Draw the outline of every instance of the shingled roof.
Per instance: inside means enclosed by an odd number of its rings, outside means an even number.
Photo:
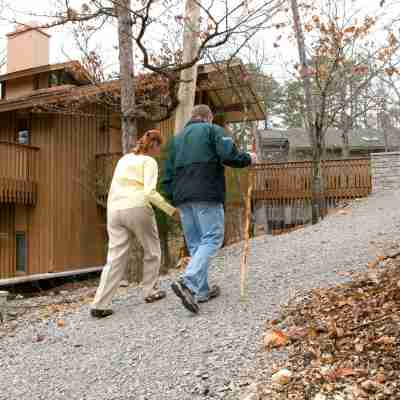
[[[263,145],[267,145],[268,141],[272,139],[284,138],[288,140],[291,148],[307,148],[311,147],[310,139],[307,131],[302,128],[292,128],[285,130],[264,130],[260,131],[261,139]],[[359,128],[349,132],[350,147],[355,148],[385,148],[385,139],[383,129],[363,129]],[[329,128],[326,133],[325,142],[327,148],[341,148],[343,145],[341,131],[333,128]],[[391,148],[396,148],[400,147],[400,129],[392,128],[387,132],[388,142],[388,146]]]

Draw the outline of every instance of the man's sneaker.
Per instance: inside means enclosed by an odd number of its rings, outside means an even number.
[[[219,286],[217,285],[212,285],[209,290],[207,298],[201,298],[197,300],[199,303],[203,303],[207,302],[212,299],[217,297],[220,296],[221,292],[221,290]]]
[[[198,313],[199,309],[198,304],[197,304],[191,291],[184,284],[181,280],[173,282],[172,281],[171,287],[174,293],[181,299],[183,306],[191,312],[194,313]]]
[[[113,311],[110,309],[91,309],[90,312],[91,316],[95,318],[104,318],[109,316],[113,314]]]

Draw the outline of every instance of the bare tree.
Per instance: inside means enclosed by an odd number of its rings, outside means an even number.
[[[193,64],[193,66],[182,71],[181,72],[178,96],[178,105],[175,118],[175,134],[181,131],[184,125],[189,119],[194,104],[195,98],[197,74],[197,66]],[[200,21],[200,4],[195,0],[186,0],[185,13],[185,24],[183,40],[183,63],[187,63],[195,57],[198,50],[199,43]]]
[[[134,71],[133,56],[132,27],[132,21],[130,13],[130,0],[118,0],[115,4],[115,8],[118,20],[119,57],[121,89],[121,121],[122,149],[124,154],[128,152],[132,142],[136,140],[137,134],[137,129],[135,107]]]
[[[312,202],[312,222],[315,223],[319,220],[319,204],[321,189],[321,166],[320,161],[322,153],[322,139],[321,135],[322,131],[322,127],[317,124],[319,122],[314,120],[315,113],[314,106],[314,100],[311,89],[311,81],[308,62],[306,54],[306,49],[303,30],[301,23],[299,9],[297,0],[291,0],[291,7],[293,15],[294,27],[295,31],[300,62],[300,67],[304,90],[305,105],[306,123],[313,151],[312,159],[313,159],[312,175],[313,179],[313,186],[312,191],[313,195]]]
[[[346,15],[346,1],[342,2],[340,8],[337,2],[330,0],[321,0],[321,11],[312,15],[310,20],[302,24],[300,20],[299,6],[296,0],[290,0],[299,54],[300,64],[298,68],[303,85],[305,102],[306,124],[313,150],[312,159],[313,186],[312,215],[313,224],[317,222],[319,218],[320,200],[322,196],[321,161],[323,154],[326,130],[340,119],[346,134],[351,126],[347,118],[347,110],[355,105],[354,99],[363,95],[375,78],[392,64],[399,49],[399,42],[393,32],[388,31],[386,43],[373,45],[368,39],[376,23],[376,18],[368,16],[357,22],[353,14],[349,19]],[[353,118],[357,114],[353,109],[348,117]],[[308,43],[304,35],[305,30],[309,38]],[[348,137],[344,138],[348,145]]]

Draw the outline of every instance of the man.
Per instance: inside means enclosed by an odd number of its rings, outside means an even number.
[[[196,314],[199,310],[198,303],[204,302],[220,295],[220,288],[216,285],[209,287],[208,282],[208,270],[211,258],[215,255],[223,243],[224,235],[224,217],[225,183],[224,166],[242,168],[256,162],[255,154],[238,151],[231,138],[225,135],[224,129],[212,123],[213,115],[209,107],[205,105],[199,105],[194,107],[191,120],[187,123],[182,132],[173,138],[170,144],[168,157],[165,166],[165,175],[162,181],[162,187],[166,195],[180,211],[181,221],[186,242],[191,258],[184,274],[178,281],[172,283],[171,287],[187,309]]]

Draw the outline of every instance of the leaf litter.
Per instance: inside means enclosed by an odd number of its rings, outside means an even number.
[[[358,399],[391,400],[400,399],[400,259],[397,253],[392,256],[380,256],[375,261],[368,264],[367,272],[353,276],[352,281],[330,288],[313,290],[304,295],[294,297],[283,310],[279,319],[268,321],[264,342],[264,350],[281,349],[289,354],[284,360],[273,366],[271,383],[261,383],[258,390],[260,400],[288,399],[293,400],[349,400]],[[280,372],[290,371],[290,379],[277,380]]]

